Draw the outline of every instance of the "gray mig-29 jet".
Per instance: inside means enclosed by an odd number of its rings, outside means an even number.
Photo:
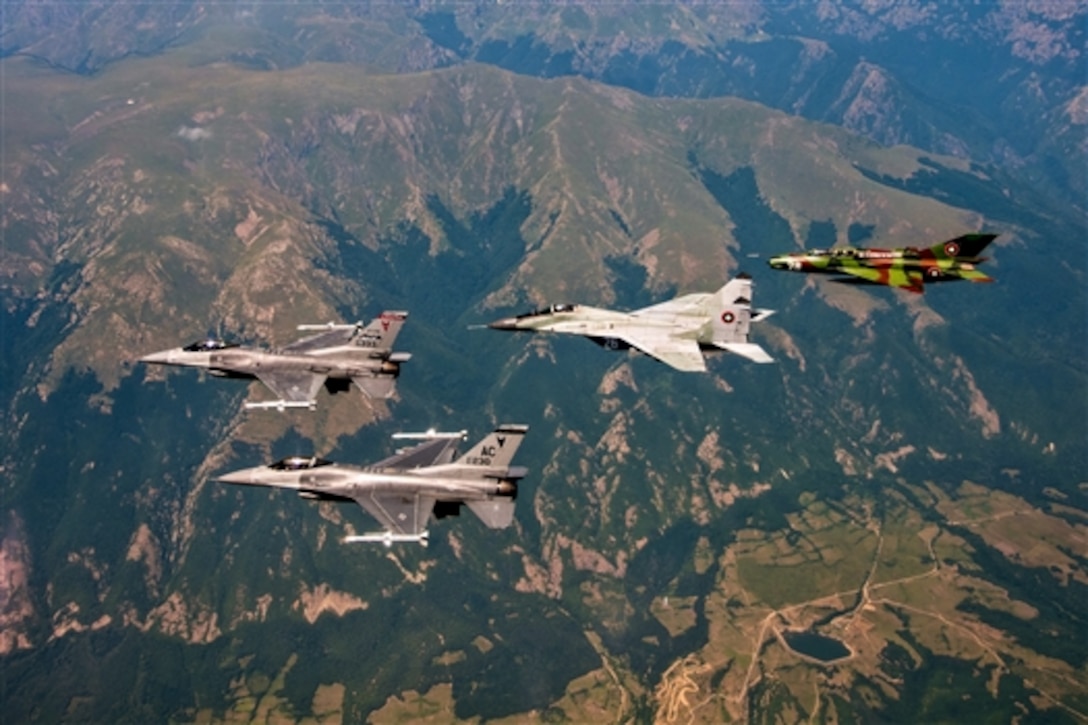
[[[354,501],[382,524],[385,531],[345,537],[344,542],[379,542],[389,546],[394,542],[416,542],[427,545],[427,525],[432,514],[438,519],[459,514],[461,505],[466,505],[490,528],[506,528],[513,522],[517,482],[527,474],[527,468],[509,466],[528,429],[526,425],[503,424],[456,460],[452,460],[458,442],[464,438],[464,432],[411,434],[399,436],[427,438],[424,442],[366,467],[339,465],[319,458],[291,457],[270,465],[240,470],[220,476],[217,480],[228,483],[282,488],[297,491],[300,497],[322,501]]]
[[[246,403],[246,408],[315,408],[317,391],[324,385],[330,393],[345,392],[353,381],[367,396],[386,399],[392,395],[401,364],[411,358],[410,354],[392,352],[392,345],[407,317],[407,311],[385,311],[365,327],[360,324],[299,325],[298,330],[321,330],[316,334],[305,337],[279,349],[265,350],[227,343],[215,338],[199,341],[185,347],[158,352],[140,358],[139,362],[200,368],[215,376],[261,380],[280,400]]]
[[[740,355],[758,363],[768,363],[774,361],[761,346],[748,341],[749,323],[767,318],[774,311],[751,308],[752,280],[743,272],[715,293],[695,293],[630,312],[623,312],[572,304],[559,304],[514,317],[497,320],[488,325],[491,329],[575,334],[586,337],[608,349],[619,350],[634,348],[682,371],[707,371],[703,350],[724,350]]]

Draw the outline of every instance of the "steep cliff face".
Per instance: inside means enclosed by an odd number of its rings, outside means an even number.
[[[16,57],[5,59],[5,129],[13,152],[3,159],[4,376],[2,584],[5,667],[20,682],[10,712],[104,720],[130,716],[225,719],[254,707],[292,717],[336,711],[348,719],[434,710],[460,717],[499,717],[532,709],[579,718],[644,714],[669,720],[831,712],[921,720],[945,717],[944,680],[997,712],[1072,707],[1083,656],[1068,646],[1083,623],[1085,424],[1083,216],[999,169],[952,156],[878,145],[863,136],[738,99],[659,98],[573,76],[541,80],[475,63],[414,74],[371,73],[333,62],[255,67],[251,56],[228,58],[207,36],[205,46],[109,63],[87,78],[58,74]],[[515,527],[490,532],[469,516],[435,521],[428,550],[346,548],[338,539],[373,525],[359,509],[209,483],[218,471],[305,452],[361,464],[389,453],[387,432],[435,426],[477,432],[500,420],[530,423]],[[132,367],[131,358],[215,330],[256,342],[283,343],[298,322],[362,318],[387,306],[411,311],[402,344],[414,354],[390,403],[323,394],[316,414],[242,414],[243,384]],[[713,289],[741,268],[755,275],[755,304],[779,310],[753,332],[779,361],[771,367],[715,357],[706,376],[678,374],[644,357],[611,354],[585,341],[511,336],[465,327],[549,300],[639,306],[682,292]],[[831,243],[925,244],[978,228],[1002,232],[989,263],[996,285],[937,285],[923,297],[767,271],[766,254]],[[886,66],[855,63],[831,106],[889,142],[921,124]],[[838,640],[851,654],[830,669],[787,644],[802,629]],[[457,14],[458,54],[480,45]],[[865,38],[887,33],[846,17]],[[694,14],[684,37],[705,42]],[[557,44],[569,31],[557,26],[540,35]],[[810,64],[829,52],[806,42]]]

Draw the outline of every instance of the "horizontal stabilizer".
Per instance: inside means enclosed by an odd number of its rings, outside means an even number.
[[[513,521],[515,504],[512,499],[500,498],[502,499],[465,501],[466,505],[483,521],[486,526],[493,529],[509,527]]]
[[[770,363],[774,361],[772,357],[760,346],[754,343],[720,342],[713,343],[720,348],[744,357],[756,363]]]
[[[343,543],[383,543],[387,548],[391,547],[393,543],[418,543],[426,548],[429,535],[427,531],[423,531],[418,534],[400,534],[389,531],[357,535],[345,536],[342,540]]]

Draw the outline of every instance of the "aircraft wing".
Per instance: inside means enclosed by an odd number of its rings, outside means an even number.
[[[436,500],[418,493],[410,494],[403,494],[384,492],[371,492],[354,499],[388,531],[399,535],[417,536],[425,531]]]
[[[299,353],[305,353],[328,348],[348,345],[356,331],[354,327],[342,327],[321,331],[316,334],[305,337],[290,343],[281,349],[282,352]]]
[[[857,267],[851,266],[836,268],[836,272],[850,275],[872,283],[881,284],[908,290],[913,292],[920,293],[924,291],[923,276],[919,270],[896,267]]]
[[[392,397],[394,391],[396,379],[393,375],[358,375],[352,378],[353,382],[369,397],[383,399]]]
[[[706,371],[706,363],[698,344],[694,340],[678,338],[665,334],[644,334],[628,332],[620,336],[623,341],[642,352],[663,362],[678,370],[689,372],[699,372]]]
[[[454,437],[445,437],[426,441],[373,464],[369,467],[381,469],[408,469],[449,463],[453,457],[453,453],[461,439]]]
[[[947,276],[956,277],[973,282],[982,282],[986,283],[993,282],[993,278],[978,270],[973,268],[966,268],[961,266],[943,271]]]
[[[652,316],[666,314],[689,315],[697,315],[702,313],[707,300],[711,295],[704,293],[695,293],[676,298],[637,310],[630,314],[635,317]]]
[[[305,370],[284,370],[278,371],[268,370],[257,374],[258,379],[282,400],[293,402],[312,402],[315,398],[320,387],[324,384],[326,376]]]

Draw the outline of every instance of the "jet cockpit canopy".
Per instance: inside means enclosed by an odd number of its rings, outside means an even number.
[[[238,347],[237,343],[230,343],[214,338],[208,338],[193,343],[184,347],[183,350],[187,352],[209,352]]]
[[[327,460],[316,457],[296,456],[292,456],[280,460],[267,466],[272,470],[289,471],[306,470],[324,466],[331,465],[332,462]]]
[[[573,304],[554,304],[517,316],[518,319],[569,312],[575,311],[577,306]]]

